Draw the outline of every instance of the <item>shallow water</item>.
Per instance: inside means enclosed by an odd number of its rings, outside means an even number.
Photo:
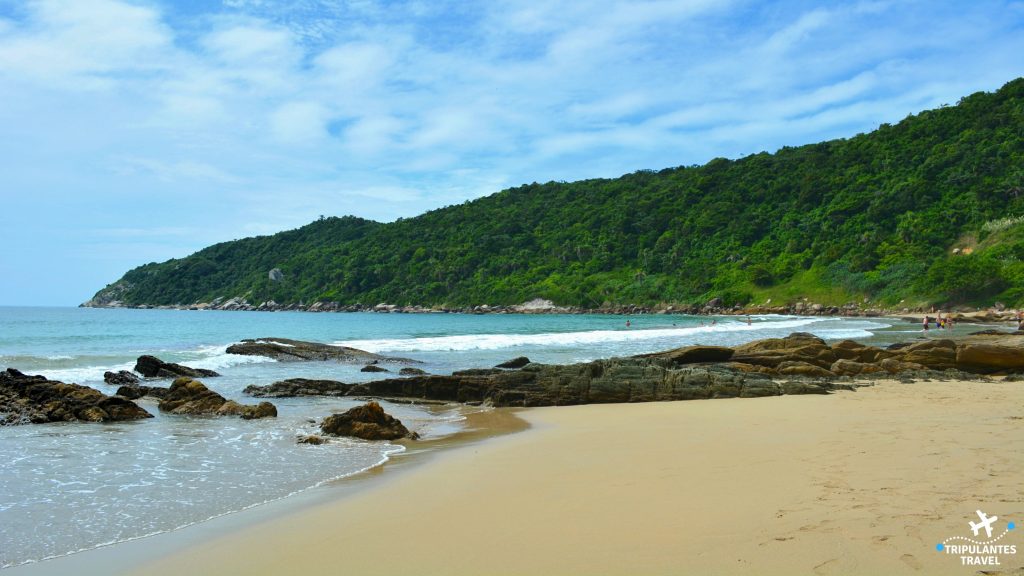
[[[153,354],[165,360],[220,371],[223,377],[203,379],[209,387],[229,398],[250,402],[241,392],[246,386],[295,377],[364,381],[389,375],[361,373],[358,366],[329,362],[281,363],[261,358],[225,354],[226,346],[242,339],[274,336],[340,344],[420,361],[417,366],[433,373],[488,366],[521,355],[546,363],[566,363],[655,351],[696,343],[728,345],[805,330],[827,339],[896,340],[917,327],[882,319],[848,319],[769,316],[714,318],[664,315],[628,317],[595,315],[336,314],[55,308],[0,308],[0,366],[94,387],[111,394],[115,388],[102,382],[103,371],[131,369],[140,354]],[[378,465],[402,448],[386,442],[338,440],[322,446],[295,445],[296,435],[316,432],[318,419],[357,404],[350,399],[274,399],[280,417],[255,421],[161,415],[152,401],[140,401],[155,419],[115,424],[56,424],[0,428],[0,568],[162,532],[263,503]],[[460,408],[387,405],[386,409],[422,435],[435,438],[458,431],[463,415]]]

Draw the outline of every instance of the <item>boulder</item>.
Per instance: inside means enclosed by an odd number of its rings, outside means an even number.
[[[117,390],[116,394],[131,400],[134,400],[146,396],[150,396],[156,398],[164,398],[169,391],[169,388],[133,385],[122,386]]]
[[[861,362],[845,359],[839,359],[831,366],[830,371],[836,375],[848,375],[850,376],[862,374],[881,373],[887,372],[884,368],[876,364]]]
[[[424,375],[428,373],[423,370],[418,368],[412,367],[404,367],[399,370],[399,375],[405,376],[418,375]]]
[[[844,340],[830,346],[837,359],[844,360],[850,360],[861,363],[875,363],[882,359],[894,356],[894,353],[877,347],[869,346],[850,340]]]
[[[318,435],[303,435],[298,437],[296,442],[299,444],[320,445],[324,444],[329,442],[329,440]]]
[[[247,339],[227,347],[226,352],[231,354],[265,356],[282,362],[297,361],[334,361],[350,363],[392,362],[417,363],[413,360],[383,356],[354,348],[280,338],[262,338],[258,339]]]
[[[918,364],[933,370],[943,370],[956,368],[957,357],[956,344],[950,339],[937,339],[918,342],[901,349],[893,357],[901,361]]]
[[[784,338],[775,338],[756,341],[741,345],[736,348],[731,360],[738,363],[761,365],[776,368],[783,362],[802,362],[815,365],[826,370],[837,360],[836,354],[822,339],[808,333],[794,333]]]
[[[901,361],[894,358],[887,358],[879,361],[878,366],[887,372],[892,373],[896,373],[910,371],[916,371],[927,370],[924,366],[914,363]]]
[[[364,405],[353,408],[341,414],[335,414],[327,417],[321,424],[322,433],[339,436],[350,436],[368,440],[394,440],[410,436],[410,432],[400,421],[385,413],[382,407],[376,402],[371,401]]]
[[[716,346],[699,346],[689,346],[662,352],[638,355],[639,358],[647,358],[662,359],[678,365],[694,363],[723,362],[729,361],[735,353],[732,348]]]
[[[28,376],[12,367],[0,373],[0,425],[75,421],[98,422],[133,420],[151,418],[150,414],[130,400],[119,396],[109,396],[89,387],[49,380],[42,376]]]
[[[267,386],[250,385],[242,391],[246,394],[257,397],[285,397],[308,396],[347,396],[354,385],[337,381],[327,380],[317,380],[297,378],[276,382]]]
[[[215,377],[220,375],[216,372],[211,370],[193,368],[173,363],[168,363],[150,355],[144,355],[139,357],[135,366],[134,370],[139,373],[148,378],[170,378],[187,377],[191,378],[204,377]]]
[[[495,368],[504,369],[518,369],[530,364],[530,359],[524,356],[521,356],[496,365]]]
[[[965,371],[981,373],[988,373],[1004,371],[1024,371],[1024,347],[1009,345],[1004,341],[994,340],[990,342],[978,341],[963,342],[957,346],[955,360],[958,368]]]
[[[104,382],[111,385],[123,386],[137,384],[141,381],[132,371],[122,370],[115,373],[115,372],[108,371],[104,373]]]
[[[161,411],[181,415],[236,415],[246,419],[258,418],[266,416],[277,416],[276,407],[266,401],[257,406],[249,406],[230,401],[219,394],[207,388],[202,382],[186,377],[182,377],[175,380],[158,406]]]
[[[779,363],[776,369],[779,374],[791,376],[822,377],[829,378],[835,376],[831,371],[818,365],[807,362],[796,360],[787,360]]]
[[[368,364],[360,369],[361,372],[371,372],[375,373],[384,372],[388,372],[388,370],[375,364]]]

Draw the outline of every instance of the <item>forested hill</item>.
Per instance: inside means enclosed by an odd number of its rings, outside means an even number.
[[[868,134],[696,166],[632,173],[619,178],[527,185],[385,225],[351,217],[322,219],[296,230],[215,245],[185,258],[140,266],[98,293],[91,304],[187,304],[243,296],[247,301],[377,303],[436,305],[513,304],[536,298],[589,308],[620,304],[701,303],[718,296],[728,304],[793,301],[804,296],[828,305],[866,298],[884,304],[1024,303],[1024,79],[1016,79],[994,93],[974,93],[953,106],[923,112]]]

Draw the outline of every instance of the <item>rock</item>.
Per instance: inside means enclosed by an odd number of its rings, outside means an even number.
[[[321,445],[329,442],[329,439],[324,438],[318,435],[302,435],[297,438],[297,444]]]
[[[301,341],[282,338],[262,338],[260,339],[247,339],[227,347],[226,352],[232,354],[263,356],[272,358],[279,361],[325,361],[329,360],[341,362],[354,363],[389,362],[419,363],[409,359],[388,357],[348,347]]]
[[[901,361],[893,358],[882,359],[878,364],[878,366],[889,373],[896,373],[910,371],[921,371],[927,369],[923,366],[915,363]]]
[[[424,375],[428,373],[423,370],[418,368],[410,367],[404,367],[399,370],[399,375],[407,376],[414,375]]]
[[[895,355],[893,352],[879,348],[862,344],[851,340],[844,340],[834,344],[830,347],[838,359],[855,361],[861,363],[874,363],[884,358],[888,358]]]
[[[808,362],[800,361],[787,360],[779,363],[776,369],[779,374],[793,376],[822,377],[828,378],[835,376],[830,370]]]
[[[989,373],[1001,371],[1024,371],[1024,345],[1015,345],[1019,338],[1012,336],[1007,338],[977,338],[957,344],[955,360],[958,368],[965,371],[981,373]]]
[[[170,378],[187,377],[191,378],[202,377],[215,377],[220,375],[216,372],[211,370],[192,368],[178,364],[165,362],[153,356],[148,355],[144,355],[139,357],[135,366],[134,370],[139,373],[148,378]]]
[[[364,405],[353,408],[341,414],[335,414],[327,417],[321,424],[321,430],[326,434],[341,436],[351,436],[368,440],[393,440],[408,437],[411,433],[400,421],[385,413],[382,407],[376,402],[371,401]]]
[[[119,387],[115,394],[124,397],[128,399],[133,400],[147,396],[158,398],[164,398],[169,391],[169,388],[133,385]]]
[[[530,363],[530,359],[524,356],[520,356],[513,359],[499,364],[495,366],[495,368],[504,369],[518,369],[523,367]]]
[[[836,354],[822,339],[807,333],[794,333],[784,338],[773,338],[752,342],[736,347],[731,360],[736,362],[766,366],[776,368],[783,362],[803,362],[815,365],[826,370],[837,360]]]
[[[876,364],[861,362],[845,359],[839,359],[831,366],[830,371],[837,375],[855,375],[887,372],[884,368]]]
[[[361,372],[371,372],[375,373],[384,372],[388,372],[388,370],[374,364],[368,364],[360,369]]]
[[[126,370],[122,370],[115,373],[110,371],[104,372],[104,382],[108,384],[121,386],[137,384],[141,381],[134,373]]]
[[[951,339],[938,339],[918,342],[899,350],[899,354],[892,356],[904,362],[919,364],[927,368],[935,370],[943,370],[956,368],[956,344]]]
[[[284,278],[284,274],[280,268],[272,268],[268,273],[268,279],[272,282],[281,282]]]
[[[175,380],[158,406],[161,411],[182,415],[236,415],[246,419],[258,418],[266,416],[277,416],[276,407],[266,401],[257,406],[242,405],[234,401],[229,401],[219,394],[207,388],[202,382],[186,377],[182,377]]]
[[[0,373],[0,424],[5,425],[36,423],[81,421],[88,422],[100,422],[134,420],[153,417],[149,413],[128,399],[118,396],[109,396],[89,387],[49,380],[42,376],[28,376],[11,367]]]
[[[267,386],[250,385],[242,391],[246,394],[257,397],[285,397],[308,396],[347,396],[354,385],[337,381],[325,380],[315,380],[298,378],[276,382]]]
[[[720,362],[725,362],[730,360],[735,352],[732,348],[715,346],[689,346],[667,351],[648,354],[638,355],[639,358],[650,358],[663,359],[677,365],[693,363]]]

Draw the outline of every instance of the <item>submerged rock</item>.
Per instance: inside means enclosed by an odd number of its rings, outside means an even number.
[[[524,356],[520,356],[513,359],[496,365],[495,368],[504,369],[518,369],[530,364],[530,359]]]
[[[411,435],[408,429],[397,419],[385,413],[382,407],[376,402],[371,401],[364,405],[353,408],[341,414],[335,414],[327,417],[321,424],[321,430],[326,434],[341,436],[350,436],[368,440],[393,440],[407,437]]]
[[[375,364],[368,364],[360,369],[361,372],[374,373],[385,372],[389,372],[388,370]]]
[[[230,401],[205,386],[202,382],[186,377],[181,377],[174,381],[159,404],[159,410],[166,412],[182,415],[237,415],[245,419],[268,417],[276,417],[277,413],[276,407],[268,402],[261,402],[258,406],[242,405],[234,401]]]
[[[417,363],[408,359],[387,357],[354,348],[280,338],[261,338],[259,339],[247,339],[227,347],[226,352],[231,354],[265,356],[282,362],[297,361],[331,361],[358,363],[387,362]]]
[[[49,380],[42,376],[28,376],[11,367],[0,373],[0,424],[5,425],[73,421],[102,422],[132,420],[151,418],[150,414],[130,400],[119,396],[109,396],[89,387]]]
[[[165,362],[153,356],[148,355],[144,355],[139,357],[135,366],[134,370],[139,373],[148,378],[170,378],[187,377],[191,378],[204,377],[215,377],[220,375],[212,370],[193,368],[173,363]]]
[[[138,384],[141,380],[132,371],[122,370],[115,373],[115,372],[108,371],[104,373],[104,382],[108,384],[120,386]]]
[[[399,370],[399,375],[405,376],[416,375],[424,375],[428,373],[421,369],[413,367],[404,367]]]

